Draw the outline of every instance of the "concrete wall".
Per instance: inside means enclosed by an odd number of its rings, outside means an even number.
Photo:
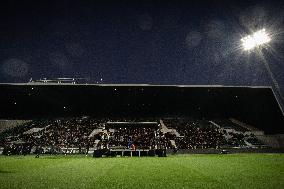
[[[31,120],[0,120],[0,133],[6,130],[7,129],[12,128],[25,123],[29,122]]]
[[[284,134],[277,134],[279,135],[274,135],[274,136],[278,142],[279,146],[279,148],[284,148]]]
[[[256,136],[257,138],[265,144],[266,144],[273,148],[284,148],[284,134],[279,134],[277,135],[270,135]]]

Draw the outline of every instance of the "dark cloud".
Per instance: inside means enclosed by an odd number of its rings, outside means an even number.
[[[9,58],[11,59],[4,60],[2,65],[2,69],[3,73],[11,77],[14,77],[19,78],[24,77],[28,74],[29,70],[29,65],[24,61],[20,59],[14,58]]]

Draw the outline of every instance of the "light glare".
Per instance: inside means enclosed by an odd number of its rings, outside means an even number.
[[[244,50],[250,50],[256,47],[258,47],[269,42],[271,39],[265,31],[265,29],[263,29],[256,32],[251,35],[248,36],[241,39]]]

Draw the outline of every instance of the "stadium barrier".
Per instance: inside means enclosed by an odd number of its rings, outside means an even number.
[[[108,149],[97,149],[99,150],[94,150],[93,155],[93,157],[102,157],[104,155],[108,156],[110,154]]]
[[[228,153],[284,153],[284,149],[283,148],[279,149],[271,148],[228,148],[224,149],[180,149],[176,151],[171,149],[168,149],[166,150],[168,154],[219,154],[224,150],[228,151]]]
[[[167,153],[165,149],[150,150],[144,149],[138,149],[134,150],[126,149],[98,149],[93,151],[93,157],[99,157],[108,156],[112,157],[121,156],[131,156],[129,157],[136,156],[140,157],[143,156],[148,156],[152,157],[157,155],[159,157],[166,157],[166,155]]]
[[[156,151],[156,155],[158,155],[158,157],[166,157],[167,151],[166,153],[166,149],[157,149]]]

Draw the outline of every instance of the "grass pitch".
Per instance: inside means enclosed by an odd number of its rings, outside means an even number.
[[[269,189],[284,188],[284,154],[229,154],[227,155],[184,155],[170,156],[165,158],[151,157],[144,157],[140,158],[136,157],[108,158],[96,158],[81,156],[42,156],[37,159],[32,156],[11,156],[13,157],[0,156],[0,189],[9,188],[9,189],[18,188],[96,188],[150,188],[161,189],[198,188],[262,188]]]

